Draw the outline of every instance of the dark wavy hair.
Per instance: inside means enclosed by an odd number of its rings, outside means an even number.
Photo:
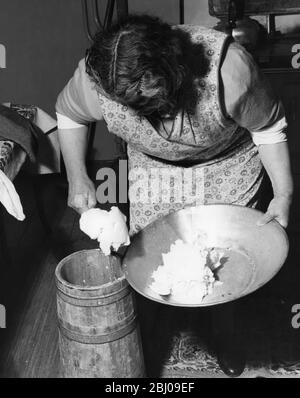
[[[156,115],[173,117],[182,106],[181,102],[183,98],[182,94],[189,70],[185,61],[186,42],[187,38],[181,29],[177,29],[163,22],[159,18],[143,15],[140,16],[132,16],[122,22],[113,25],[105,31],[100,31],[95,35],[93,44],[87,52],[86,59],[86,70],[91,79],[106,92],[110,98],[120,103],[131,107],[141,116]]]

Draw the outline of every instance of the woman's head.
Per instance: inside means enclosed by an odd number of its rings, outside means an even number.
[[[164,116],[168,115],[173,116],[180,108],[179,99],[186,73],[186,69],[184,61],[184,45],[182,35],[179,30],[173,29],[167,24],[154,17],[146,16],[134,16],[121,23],[114,25],[106,31],[97,33],[92,46],[88,51],[86,61],[87,71],[91,78],[113,99],[136,110],[138,114],[143,116],[157,114]]]

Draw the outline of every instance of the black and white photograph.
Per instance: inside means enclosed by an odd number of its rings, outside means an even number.
[[[0,379],[99,379],[104,393],[125,393],[132,396],[149,393],[201,393],[202,379],[300,379],[300,0],[0,0]]]

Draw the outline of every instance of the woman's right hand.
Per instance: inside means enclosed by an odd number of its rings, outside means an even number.
[[[95,186],[88,176],[82,176],[68,182],[69,183],[68,206],[72,208],[80,214],[90,209],[95,207],[97,203]]]

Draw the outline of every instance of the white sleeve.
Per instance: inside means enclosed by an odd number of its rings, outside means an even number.
[[[250,132],[254,143],[256,146],[270,144],[274,144],[283,142],[287,141],[286,130],[288,125],[285,117],[283,117],[271,126],[264,129],[262,129],[258,131],[257,132],[253,131]]]
[[[56,112],[67,117],[80,124],[87,125],[91,122],[97,121],[103,119],[97,87],[90,79],[90,78],[86,72],[84,58],[79,63],[77,68],[73,76],[59,95],[56,102]]]
[[[56,112],[57,118],[57,128],[62,130],[65,129],[74,129],[79,128],[85,126],[84,124],[80,124],[72,120],[68,117],[59,113]]]

